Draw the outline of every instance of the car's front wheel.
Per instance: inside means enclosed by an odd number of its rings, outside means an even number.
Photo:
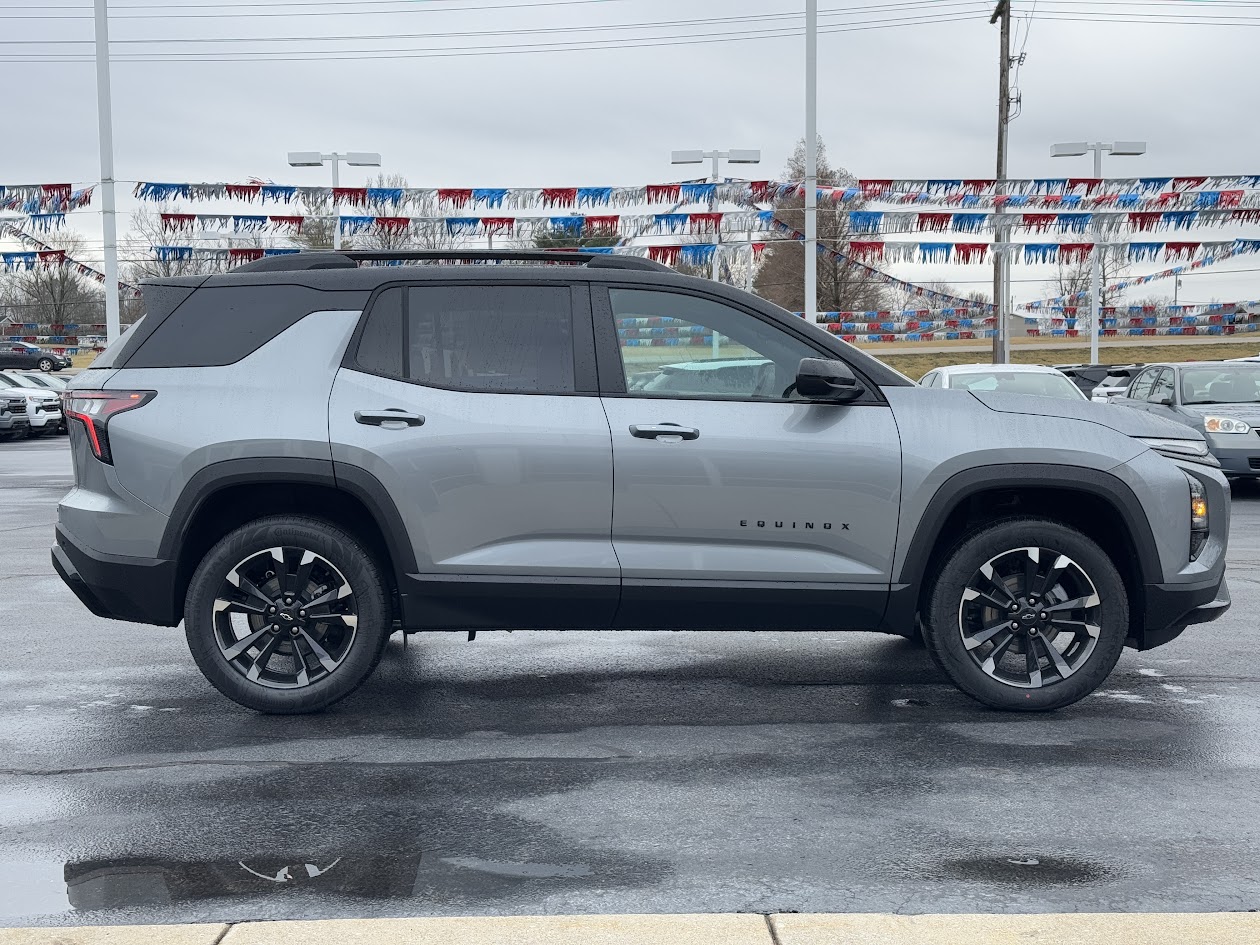
[[[985,704],[1002,709],[1031,711],[1055,709],[1074,703],[1095,690],[1114,668],[1128,635],[1129,611],[1125,585],[1113,562],[1097,544],[1076,530],[1046,519],[1024,518],[997,522],[959,543],[945,558],[929,598],[924,629],[925,643],[939,666],[960,689]]]
[[[318,711],[349,695],[366,680],[378,663],[391,629],[389,598],[384,576],[372,555],[349,533],[317,518],[275,516],[254,521],[228,534],[203,558],[190,583],[185,606],[186,635],[192,655],[207,678],[222,694],[246,707],[269,713],[286,714]]]
[[[53,371],[54,367],[54,362],[48,358],[43,358],[39,360],[37,365],[39,370],[46,373]]]

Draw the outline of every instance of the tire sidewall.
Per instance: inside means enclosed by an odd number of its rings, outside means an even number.
[[[223,694],[239,704],[265,713],[284,714],[310,712],[324,708],[352,693],[374,670],[389,636],[392,623],[384,579],[371,554],[352,536],[333,525],[312,519],[270,518],[245,525],[224,537],[203,559],[190,582],[185,604],[185,630],[190,650],[203,675]],[[272,689],[249,681],[224,660],[215,637],[212,614],[213,603],[229,570],[250,556],[279,545],[305,548],[327,559],[340,571],[353,589],[358,616],[355,640],[343,663],[324,678],[301,689]]]
[[[1113,562],[1097,544],[1074,529],[1044,519],[1015,519],[997,523],[960,542],[945,558],[929,600],[924,639],[936,663],[960,689],[983,703],[996,708],[1027,711],[1045,711],[1069,705],[1092,693],[1108,676],[1118,660],[1129,632],[1129,613],[1126,587]],[[1009,550],[1036,545],[1065,554],[1084,569],[1100,597],[1102,612],[1099,636],[1094,650],[1085,664],[1067,679],[1035,690],[1005,685],[984,672],[965,649],[960,632],[958,614],[964,587],[985,562]]]

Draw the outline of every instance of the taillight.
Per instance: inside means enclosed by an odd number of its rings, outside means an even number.
[[[107,428],[109,419],[117,414],[143,406],[157,395],[154,391],[105,391],[72,390],[62,393],[63,412],[66,418],[79,421],[83,426],[93,453],[98,460],[108,464],[113,464]]]

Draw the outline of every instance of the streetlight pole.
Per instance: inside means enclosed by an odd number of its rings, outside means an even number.
[[[381,163],[380,153],[362,152],[327,153],[315,152],[289,152],[287,158],[289,166],[300,167],[321,166],[326,163],[331,164],[334,212],[333,219],[332,249],[335,251],[341,249],[340,219],[340,209],[335,197],[335,190],[340,187],[339,164],[343,161],[351,166],[379,167]]]
[[[1093,152],[1093,176],[1095,180],[1102,180],[1102,157],[1104,150],[1116,156],[1137,156],[1146,153],[1147,146],[1145,142],[1122,142],[1106,143],[1070,142],[1051,145],[1051,157],[1081,156]],[[1095,225],[1091,264],[1090,297],[1091,327],[1090,363],[1099,363],[1099,342],[1101,331],[1101,301],[1102,283],[1101,274],[1103,245],[1099,228]]]
[[[731,149],[726,151],[715,150],[711,151],[693,150],[671,152],[671,164],[690,164],[701,163],[705,160],[712,160],[712,181],[716,184],[721,182],[721,160],[726,160],[730,163],[747,164],[756,164],[760,162],[760,151],[756,149]],[[720,226],[715,226],[715,248],[711,262],[711,280],[719,281],[719,270],[718,247],[721,243]],[[711,210],[716,209],[716,195],[709,205]]]
[[[107,0],[94,0],[95,26],[95,51],[97,78],[98,129],[101,179],[104,282],[107,342],[111,343],[121,335],[118,266],[118,255],[112,129],[112,104],[110,79]]]
[[[805,225],[804,306],[804,317],[810,324],[817,323],[817,263],[818,251],[817,228],[817,32],[817,0],[806,0],[805,55],[805,168],[804,221]]]

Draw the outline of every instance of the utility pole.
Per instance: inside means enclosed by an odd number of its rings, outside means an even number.
[[[1010,110],[1010,95],[1009,84],[1011,63],[1010,48],[1011,9],[1008,0],[999,0],[990,19],[990,25],[1000,21],[1000,46],[996,178],[995,195],[1004,195],[1007,175],[1007,134]],[[993,303],[997,321],[992,350],[992,362],[996,364],[1009,362],[1009,329],[1007,316],[1010,255],[1008,246],[1001,246],[994,254]],[[1000,217],[1005,213],[1005,203],[997,200],[995,210],[995,244],[1009,244],[1009,230]]]

